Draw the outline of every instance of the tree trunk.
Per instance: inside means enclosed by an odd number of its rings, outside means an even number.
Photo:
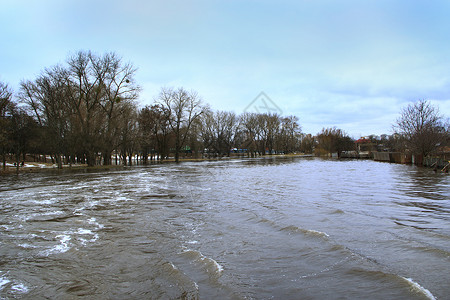
[[[55,155],[57,166],[58,169],[62,169],[63,167],[61,154],[57,153],[59,154],[55,154]]]
[[[124,167],[125,166],[127,165],[127,157],[125,152],[122,153],[122,159]]]
[[[95,166],[96,163],[95,158],[95,153],[92,151],[88,151],[87,156],[87,162],[88,166],[93,167],[91,166]]]
[[[113,151],[107,150],[104,152],[103,159],[103,164],[106,165],[111,165],[112,159],[111,160],[112,152]]]
[[[175,162],[178,163],[179,161],[180,144],[179,132],[178,132],[176,137],[175,152]]]
[[[20,165],[19,160],[20,162],[20,151],[18,154],[16,151],[16,172],[19,173],[19,169]]]
[[[143,152],[143,164],[146,165],[148,164],[148,152],[149,151],[145,150]]]

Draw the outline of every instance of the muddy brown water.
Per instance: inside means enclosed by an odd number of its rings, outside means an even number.
[[[83,171],[5,175],[0,178],[0,298],[5,299],[33,299],[40,298],[65,299],[257,299],[450,299],[450,176],[427,169],[365,160],[325,160],[314,158],[263,158],[223,161],[153,165],[145,167],[132,167],[118,171]]]

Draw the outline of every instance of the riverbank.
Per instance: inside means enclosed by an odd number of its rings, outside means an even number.
[[[6,169],[0,169],[0,175],[12,174],[21,173],[33,173],[53,171],[79,170],[87,169],[92,170],[99,169],[103,169],[122,168],[122,165],[101,165],[89,167],[87,164],[81,164],[63,165],[63,169],[58,169],[56,164],[46,163],[42,163],[26,162],[23,166],[19,166],[19,169],[15,166],[11,164],[7,164]]]
[[[28,173],[48,171],[82,170],[91,170],[114,169],[119,169],[130,166],[128,165],[103,165],[89,166],[86,164],[81,164],[63,165],[63,169],[58,169],[57,164],[37,162],[24,162],[17,170],[17,166],[12,163],[7,163],[5,169],[0,169],[0,175],[20,173]],[[237,159],[249,159],[265,157],[313,157],[309,154],[276,154],[272,155],[268,155],[253,157],[249,157],[241,155],[234,155],[222,157],[205,157],[201,158],[189,157],[185,157],[180,159],[179,163],[188,162],[218,161]],[[175,158],[172,157],[164,160],[149,160],[147,165],[167,163],[175,163]],[[134,160],[131,166],[144,165],[141,161],[138,162]]]

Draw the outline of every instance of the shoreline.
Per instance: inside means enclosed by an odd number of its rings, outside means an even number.
[[[174,158],[172,157],[164,160],[149,160],[146,165],[141,162],[130,165],[124,165],[120,164],[87,166],[87,164],[83,164],[63,165],[63,169],[58,169],[55,164],[49,163],[25,162],[25,166],[17,168],[9,163],[4,171],[3,166],[0,167],[0,176],[6,175],[23,174],[45,172],[59,172],[82,171],[88,172],[98,170],[116,170],[139,166],[148,166],[167,163],[176,163]],[[232,155],[223,157],[197,158],[189,157],[180,159],[179,163],[191,162],[220,161],[238,159],[247,159],[249,160],[266,158],[296,158],[294,157],[303,158],[308,158],[315,157],[327,159],[339,159],[321,156],[316,156],[312,154],[273,154],[271,155],[267,154],[254,157]],[[368,159],[376,162],[385,163],[385,161],[379,161],[372,159]],[[351,160],[355,158],[340,158],[346,160]],[[424,168],[430,168],[426,166],[421,166]],[[443,172],[444,170],[438,170],[439,172]],[[403,165],[408,163],[399,163]],[[360,158],[355,160],[362,160]]]
[[[85,164],[62,165],[64,167],[59,170],[55,164],[47,163],[25,162],[25,166],[20,166],[17,171],[17,166],[7,165],[5,171],[1,165],[0,175],[7,175],[27,173],[32,173],[53,171],[62,172],[66,171],[91,170],[122,169],[128,167],[145,166],[143,163],[128,165],[103,165],[89,166]],[[274,157],[272,158],[295,157],[315,157],[311,154],[275,154],[271,155],[264,155],[255,157],[239,156],[212,157],[210,158],[181,158],[179,163],[188,162],[219,161],[221,160],[244,159],[267,158]],[[174,158],[170,158],[163,160],[149,160],[146,165],[150,165],[166,163],[176,163]]]

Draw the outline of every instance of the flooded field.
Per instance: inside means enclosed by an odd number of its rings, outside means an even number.
[[[450,175],[416,167],[368,161],[344,161],[309,158],[263,158],[251,159],[155,165],[105,171],[48,172],[0,176],[0,298],[34,299],[38,298],[71,299],[80,296],[88,299],[450,299]]]

